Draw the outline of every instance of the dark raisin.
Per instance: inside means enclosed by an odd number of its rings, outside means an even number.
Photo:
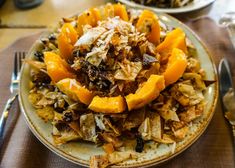
[[[129,59],[131,61],[137,62],[142,61],[142,56],[140,51],[139,46],[133,46],[131,51],[133,54],[129,56],[128,60]]]
[[[69,105],[65,100],[64,107],[65,108],[67,108]]]
[[[55,112],[62,113],[63,113],[64,109],[59,107],[54,108],[56,107],[53,108],[57,111]]]
[[[92,83],[92,86],[96,86],[94,87],[98,90],[105,90],[109,89],[111,82],[108,80],[107,73],[106,71],[100,70],[105,67],[100,68],[95,66],[91,64],[87,61],[83,60],[80,60],[81,70],[82,72],[88,76],[88,81],[86,81],[87,84]]]
[[[74,50],[72,54],[74,57],[79,57],[80,52],[78,51],[80,50]]]
[[[99,65],[98,67],[100,69],[98,70],[105,71],[107,68],[104,62],[102,61]]]
[[[74,61],[73,59],[68,59],[67,62],[69,65],[73,65]]]
[[[141,153],[143,151],[144,147],[144,141],[141,136],[138,135],[136,138],[136,144],[135,151]]]
[[[74,121],[73,120],[73,116],[72,112],[65,112],[63,116],[63,121],[68,122]]]
[[[138,21],[138,17],[134,19],[133,19],[132,24],[133,26],[137,26],[136,25]]]
[[[152,63],[157,62],[157,59],[154,57],[150,55],[146,54],[144,54],[143,57],[143,63],[142,63],[144,68],[149,68],[151,64]]]
[[[204,82],[206,86],[207,87],[212,84],[216,82],[215,80],[204,80]]]
[[[51,80],[50,78],[46,73],[39,71],[39,73],[34,74],[32,77],[32,81],[35,85],[37,87],[44,86],[42,87],[47,87],[48,85],[49,83],[50,85]]]
[[[50,34],[48,37],[49,41],[55,41],[56,39],[56,38],[55,34]]]
[[[41,51],[38,51],[34,52],[34,55],[37,60],[43,62],[44,60],[44,55]]]
[[[46,45],[49,43],[49,39],[47,38],[42,38],[40,39],[43,44]]]
[[[97,70],[93,68],[89,68],[88,70],[88,74],[89,78],[91,81],[95,81],[96,80],[98,75],[98,71]]]
[[[72,129],[65,123],[56,123],[55,126],[58,130],[58,131],[62,132],[63,131],[69,131]]]
[[[150,25],[147,25],[147,32],[151,32],[152,30],[152,24],[148,24]]]
[[[107,80],[101,80],[97,82],[97,87],[98,85],[99,90],[105,90],[109,88],[110,84],[111,83]]]
[[[115,47],[112,45],[111,45],[108,51],[108,53],[113,53],[115,51]],[[113,54],[110,55],[113,56]]]
[[[46,86],[49,90],[50,91],[54,91],[55,90],[55,86],[53,85],[47,84]]]

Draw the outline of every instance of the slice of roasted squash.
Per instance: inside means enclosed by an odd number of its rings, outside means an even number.
[[[93,97],[93,96],[92,92],[87,89],[74,79],[66,78],[67,79],[63,79],[56,83],[56,85],[59,89],[61,91],[67,95],[70,98],[75,101],[79,101],[87,105],[89,105]]]
[[[162,91],[165,87],[165,81],[163,76],[159,75],[151,75],[148,80],[144,83],[142,87],[137,90],[136,93],[127,95],[125,98],[126,98],[126,100],[128,108],[129,111],[133,109],[137,109],[144,106],[152,101],[158,97],[161,90]]]
[[[78,37],[78,35],[75,29],[71,23],[67,23],[63,24],[63,25],[61,29],[61,32],[65,34],[68,39],[68,42],[73,45],[77,41]]]
[[[140,16],[137,22],[136,27],[139,32],[146,33],[147,35],[148,40],[156,45],[158,45],[160,41],[160,27],[157,15],[156,15],[152,12],[148,10],[143,10],[143,11]]]
[[[94,111],[94,112],[107,113],[120,113],[124,111],[126,107],[125,102],[123,97],[119,95],[120,96],[114,97],[103,97],[95,96],[90,104],[88,108]]]
[[[171,54],[173,48],[177,48],[180,49],[186,54],[188,53],[187,49],[186,40],[186,36],[184,32],[181,28],[177,28],[167,34],[163,42],[158,45],[156,49],[160,54],[161,56],[161,61],[166,61]]]
[[[76,29],[79,36],[79,38],[82,34],[83,36],[83,26],[88,24],[89,25],[93,27],[96,26],[98,21],[102,19],[101,18],[100,10],[96,8],[90,8],[90,9],[85,11],[78,16],[77,23],[77,29]]]
[[[94,8],[90,8],[89,10],[91,13],[91,15],[94,19],[90,21],[90,22],[92,26],[96,26],[99,20],[100,21],[101,20],[101,16],[100,11],[98,8],[92,7]]]
[[[68,39],[64,33],[61,33],[58,37],[58,46],[61,57],[67,60],[72,59],[72,55],[73,47],[68,41]]]
[[[52,52],[44,52],[44,62],[45,62],[48,75],[49,75],[53,82],[57,82],[62,79],[67,78],[73,78],[77,77],[73,73],[69,71],[70,68],[68,64],[58,55]]]
[[[73,26],[69,23],[66,23],[62,26],[61,31],[58,37],[58,47],[60,52],[60,56],[66,60],[70,60],[72,58],[72,54],[73,46],[77,40],[78,39],[78,35],[76,31]]]
[[[109,3],[107,4],[103,7],[100,8],[101,12],[101,16],[102,20],[106,20],[105,19],[114,17],[114,6],[111,4]]]
[[[119,4],[115,4],[113,5],[114,11],[114,16],[119,16],[122,20],[126,21],[130,20],[128,18],[127,10],[126,12],[126,7],[125,6],[118,3]]]
[[[187,66],[187,61],[185,53],[181,50],[176,48],[175,47],[172,51],[171,55],[168,60],[167,65],[167,67],[164,73],[163,73],[165,80],[165,84],[166,86],[170,84],[175,83],[183,74]]]

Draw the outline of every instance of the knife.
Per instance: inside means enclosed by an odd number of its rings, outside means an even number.
[[[233,134],[233,138],[234,148],[235,146],[235,98],[233,84],[232,77],[228,61],[226,58],[222,58],[224,59],[221,59],[218,70],[219,72],[220,91],[220,96],[222,104],[222,108],[224,113],[225,118],[227,119],[231,127]]]

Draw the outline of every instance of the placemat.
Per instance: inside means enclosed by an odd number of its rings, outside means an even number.
[[[22,114],[20,112],[18,102],[15,102],[10,112],[9,119],[7,123],[7,129],[4,136],[5,140],[0,155],[1,167],[6,168],[76,168],[80,167],[58,156],[45,147],[31,132],[27,126]],[[195,168],[235,168],[234,160],[235,156],[232,143],[231,134],[227,123],[224,119],[221,108],[220,102],[219,101],[213,118],[207,129],[201,137],[189,148],[184,152],[176,157],[160,166],[158,167],[171,168],[188,168],[186,167]],[[235,56],[235,52],[229,39],[226,30],[217,26],[213,21],[208,18],[204,18],[195,21],[187,22],[186,24],[193,29],[206,45],[211,53],[216,64],[218,67],[219,60],[225,56],[229,59],[232,67],[232,73],[235,74],[235,59],[232,57]],[[14,52],[21,51],[28,51],[32,43],[39,37],[40,33],[34,35],[28,36],[20,39],[6,49],[0,52],[0,109],[2,110],[9,95],[9,88],[10,80],[13,64],[13,60]]]

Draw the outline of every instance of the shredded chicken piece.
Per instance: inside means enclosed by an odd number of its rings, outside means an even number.
[[[76,42],[74,46],[79,48],[82,49],[89,49],[94,42],[105,32],[108,31],[105,28],[101,27],[94,27],[96,28],[91,28],[87,30],[85,34],[79,38],[77,42]]]
[[[90,159],[90,168],[105,168],[109,165],[109,161],[107,155],[95,155],[94,157],[93,155]]]
[[[90,141],[91,141],[95,142],[96,138],[96,131],[95,126],[96,128],[94,116],[92,113],[90,113],[88,114],[81,115],[80,120],[80,126],[83,137],[83,139]]]
[[[173,103],[173,99],[168,99],[166,103],[158,110],[160,115],[162,116],[160,117],[163,117],[166,121],[171,120],[175,121],[179,121],[179,120],[178,116],[176,112],[177,109],[174,107]]]
[[[191,134],[191,127],[203,114],[205,103],[203,92],[209,84],[213,83],[214,81],[205,80],[206,75],[204,70],[200,68],[200,63],[197,57],[196,48],[186,38],[188,51],[186,59],[188,63],[185,71],[179,79],[174,83],[165,87],[156,99],[152,99],[155,95],[145,96],[152,101],[143,107],[129,111],[127,106],[121,113],[111,114],[100,111],[95,112],[89,108],[89,103],[83,104],[80,100],[80,96],[85,96],[82,98],[94,101],[93,96],[106,97],[114,97],[119,96],[125,99],[122,103],[123,108],[128,105],[125,101],[127,95],[136,93],[150,77],[152,75],[162,75],[166,69],[166,65],[159,61],[161,56],[156,49],[157,46],[149,41],[150,35],[151,27],[144,27],[146,33],[140,33],[135,26],[138,20],[142,10],[127,9],[129,21],[127,22],[123,20],[118,16],[114,16],[113,6],[108,3],[107,8],[101,7],[101,20],[97,22],[96,26],[86,25],[82,26],[83,33],[75,41],[77,42],[71,48],[71,59],[67,60],[65,58],[63,64],[67,68],[69,72],[74,74],[74,82],[78,82],[82,86],[73,90],[73,81],[66,88],[68,92],[61,92],[50,76],[52,74],[44,61],[45,52],[52,52],[64,56],[58,46],[60,39],[58,39],[61,27],[57,31],[52,33],[50,37],[41,39],[42,50],[34,52],[35,60],[26,60],[24,61],[33,67],[30,72],[31,79],[29,95],[28,99],[36,109],[36,113],[46,122],[51,122],[52,126],[52,136],[55,144],[60,145],[72,141],[80,140],[92,142],[102,147],[107,154],[94,156],[90,157],[90,165],[94,168],[104,168],[114,164],[120,163],[128,159],[143,156],[139,153],[148,150],[145,145],[146,141],[156,141],[152,144],[168,144],[173,154],[177,149],[178,142],[183,141]],[[160,30],[160,44],[164,41],[166,34],[172,29],[159,20]],[[71,19],[67,18],[63,19],[64,23],[69,23],[75,30],[80,26],[76,24],[77,16]],[[184,4],[187,1],[172,0],[171,2]],[[62,77],[66,77],[67,73],[64,74],[64,68],[61,69]],[[110,17],[104,16],[104,10],[109,13]],[[231,113],[227,113],[227,117],[231,117]],[[103,104],[98,101],[96,106]],[[148,19],[145,24],[150,25]],[[229,97],[224,97],[228,102]],[[93,94],[87,94],[88,91]],[[74,99],[74,96],[79,98]]]

